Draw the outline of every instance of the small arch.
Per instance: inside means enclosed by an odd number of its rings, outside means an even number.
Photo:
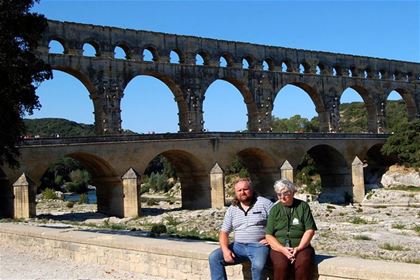
[[[200,54],[196,54],[195,58],[196,64],[197,65],[205,65],[205,61],[202,55]]]
[[[274,71],[274,66],[275,68],[274,61],[274,60],[270,58],[266,58],[263,62],[263,70],[268,71]]]
[[[350,67],[347,71],[348,71],[348,77],[353,77],[353,71]]]
[[[87,42],[83,44],[83,56],[93,57],[98,56],[98,49],[92,44]]]
[[[383,71],[378,71],[378,79],[383,79]]]
[[[49,53],[54,54],[65,54],[65,49],[62,43],[58,40],[51,40],[49,43],[48,48],[49,46]]]
[[[200,61],[202,61],[204,62],[200,65],[209,65],[210,57],[211,57],[209,53],[207,51],[203,50],[198,50],[196,53],[196,63]]]
[[[233,64],[233,59],[232,55],[228,53],[225,53],[220,56],[220,67],[231,67]],[[222,66],[223,65],[225,66]]]
[[[223,55],[222,57],[221,55],[220,60],[219,66],[222,67],[227,67],[228,65],[228,63],[225,57]]]
[[[391,80],[395,81],[396,79],[396,75],[394,72],[391,77]]]
[[[143,61],[147,61],[151,62],[154,61],[154,57],[152,53],[149,49],[144,49],[143,52],[142,57],[143,55]]]
[[[181,62],[180,56],[179,56],[178,52],[177,52],[174,50],[173,49],[170,53],[170,63],[175,64],[180,64]]]
[[[321,69],[320,65],[317,65],[316,68],[316,73],[317,75],[321,75],[322,72]]]
[[[146,46],[143,50],[142,54],[143,60],[144,61],[154,61],[154,62],[158,61],[158,57],[159,57],[157,50],[154,46]]]
[[[303,74],[304,72],[305,74],[305,68],[303,64],[299,64],[299,73]]]
[[[338,72],[335,66],[334,68],[333,66],[332,71],[332,75],[334,76],[338,76]]]
[[[245,58],[243,58],[242,61],[242,68],[245,69],[249,69],[250,67],[249,61]]]
[[[127,59],[127,55],[125,51],[122,47],[118,46],[116,46],[114,50],[114,58],[117,59],[125,59],[123,60]]]
[[[291,70],[289,66],[288,66],[286,62],[282,62],[281,67],[281,72],[291,72]]]
[[[368,71],[366,70],[363,71],[363,76],[365,79],[368,78]]]
[[[262,65],[262,69],[265,71],[269,71],[270,69],[270,67],[267,61],[265,60],[264,60]]]

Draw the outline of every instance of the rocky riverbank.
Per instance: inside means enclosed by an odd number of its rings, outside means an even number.
[[[361,205],[336,205],[314,201],[310,205],[319,229],[312,243],[318,254],[325,254],[355,256],[364,258],[381,259],[413,263],[420,263],[420,193],[416,190],[407,191],[383,189],[375,189],[366,195],[365,200]],[[150,236],[150,230],[154,224],[165,225],[168,233],[162,233],[159,238],[175,238],[179,236],[217,238],[218,229],[221,225],[226,208],[220,209],[188,210],[181,209],[179,200],[169,202],[164,200],[159,202],[159,195],[155,195],[142,204],[142,216],[137,218],[123,218],[109,217],[96,212],[96,204],[76,204],[70,209],[66,201],[58,200],[39,200],[37,204],[37,217],[23,222],[35,225],[48,223],[57,226],[67,226],[86,228],[99,231],[112,231],[116,234],[125,234],[143,236]]]

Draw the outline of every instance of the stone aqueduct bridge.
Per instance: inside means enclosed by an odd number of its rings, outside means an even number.
[[[273,181],[281,177],[293,178],[293,171],[307,152],[314,158],[325,190],[341,186],[358,201],[364,194],[363,173],[383,171],[387,161],[380,156],[379,150],[387,135],[378,134],[385,128],[385,108],[387,97],[394,89],[404,98],[410,120],[420,116],[420,64],[400,61],[259,45],[194,37],[56,21],[49,21],[37,54],[55,69],[69,73],[81,81],[87,89],[94,106],[96,135],[104,135],[93,138],[47,139],[26,140],[21,143],[20,170],[11,170],[6,167],[0,168],[0,212],[17,216],[34,215],[35,203],[32,191],[49,165],[65,156],[77,159],[90,171],[97,189],[99,211],[118,216],[139,215],[139,179],[150,161],[157,155],[163,155],[172,163],[181,179],[183,208],[221,207],[224,203],[224,190],[223,171],[235,156],[239,156],[247,167],[260,192],[270,196]],[[179,111],[179,134],[118,136],[121,131],[121,101],[126,85],[138,75],[150,75],[164,82],[172,92]],[[207,88],[218,78],[234,85],[242,95],[247,108],[249,134],[219,133],[203,133],[203,104]],[[287,84],[298,86],[308,94],[314,103],[320,122],[320,134],[269,134],[273,106],[277,93]],[[340,97],[346,88],[353,88],[361,95],[367,108],[369,134],[354,135],[328,132],[338,132]],[[53,40],[60,42],[64,48],[63,54],[49,54],[49,43]],[[96,57],[83,56],[83,47],[86,42],[96,49]],[[116,59],[113,52],[118,45],[126,52],[126,59]],[[143,61],[144,49],[153,53],[153,61]],[[171,50],[178,54],[180,63],[170,63]],[[196,65],[197,54],[203,58],[203,65]],[[228,62],[226,67],[219,66],[222,57]],[[364,171],[362,161],[369,163]],[[244,70],[243,60],[250,66]],[[265,62],[269,69],[263,68]]]
[[[320,173],[323,190],[334,190],[339,186],[344,191],[358,199],[363,198],[364,192],[362,160],[367,162],[373,171],[383,170],[385,163],[378,151],[387,138],[385,134],[360,134],[320,133],[316,134],[238,133],[169,133],[167,134],[120,136],[103,136],[84,138],[61,138],[25,140],[20,144],[21,157],[19,170],[13,170],[3,167],[0,178],[3,199],[10,202],[13,195],[4,192],[13,183],[16,196],[21,186],[30,184],[17,179],[23,173],[34,181],[34,186],[38,185],[41,177],[50,165],[65,156],[74,158],[81,162],[91,173],[93,183],[97,188],[98,210],[112,215],[123,216],[139,216],[139,186],[141,177],[151,160],[158,155],[164,155],[174,167],[181,181],[182,207],[189,209],[224,206],[224,171],[236,155],[240,158],[249,171],[258,191],[263,195],[274,196],[272,188],[274,181],[282,177],[293,179],[293,168],[297,167],[307,152],[315,160],[317,169]]]
[[[94,105],[95,124],[97,134],[115,134],[121,132],[121,112],[120,105],[126,85],[138,75],[147,75],[155,77],[167,85],[172,92],[179,111],[179,132],[203,132],[203,105],[206,90],[211,83],[219,79],[227,81],[234,85],[242,95],[247,108],[248,118],[248,129],[252,132],[270,132],[273,104],[277,94],[284,86],[291,84],[301,88],[309,95],[315,106],[320,122],[320,132],[339,132],[339,114],[340,98],[344,90],[351,87],[360,94],[364,101],[368,114],[368,132],[380,133],[386,125],[385,120],[385,106],[388,95],[395,89],[405,101],[409,118],[420,117],[420,64],[408,62],[323,52],[268,46],[246,43],[117,28],[66,22],[49,21],[48,27],[40,44],[39,55],[55,69],[69,73],[81,81],[88,90]],[[49,43],[53,40],[60,42],[64,49],[63,54],[49,54]],[[86,42],[96,49],[96,57],[83,56],[83,47]],[[114,53],[115,47],[120,47],[125,51],[126,59],[116,59]],[[170,51],[177,52],[180,63],[170,63]],[[153,55],[153,61],[143,61],[144,50],[149,50]],[[196,65],[197,54],[201,56],[204,61],[203,65]],[[227,61],[227,67],[221,67],[220,63],[222,57]],[[245,59],[250,67],[245,70],[242,63]],[[263,69],[264,61],[268,66],[267,70]],[[282,72],[284,64],[288,68]]]

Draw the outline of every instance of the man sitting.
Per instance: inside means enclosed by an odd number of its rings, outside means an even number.
[[[227,279],[225,266],[242,263],[247,261],[251,261],[251,272],[253,280],[258,280],[263,279],[263,272],[269,251],[268,243],[265,239],[265,230],[268,214],[272,204],[270,200],[256,195],[252,187],[251,179],[246,178],[241,178],[235,184],[235,198],[231,205],[226,212],[219,236],[219,241],[220,247],[211,253],[209,260],[211,276],[211,280]],[[229,245],[229,233],[234,231],[234,242]]]

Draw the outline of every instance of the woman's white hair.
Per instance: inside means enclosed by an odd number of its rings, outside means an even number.
[[[288,180],[284,179],[280,179],[274,183],[274,189],[276,193],[278,193],[283,190],[286,189],[291,192],[294,193],[296,193],[297,190],[294,184]]]

